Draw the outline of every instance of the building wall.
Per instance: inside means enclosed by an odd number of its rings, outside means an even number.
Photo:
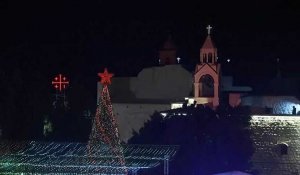
[[[181,100],[185,97],[189,96],[192,91],[193,76],[190,72],[186,70],[180,65],[169,65],[161,67],[153,67],[144,69],[139,73],[137,77],[137,81],[132,85],[134,93],[138,99],[164,99]]]
[[[121,140],[125,142],[127,142],[133,135],[133,131],[139,132],[139,129],[143,127],[145,123],[146,122],[147,122],[155,111],[161,111],[168,110],[172,107],[171,106],[170,104],[140,104],[116,103],[112,103],[114,112],[117,122]]]
[[[246,106],[250,106],[254,108],[257,107],[265,108],[263,107],[271,108],[273,109],[272,113],[275,114],[292,114],[293,107],[294,105],[296,109],[296,113],[300,111],[300,102],[296,97],[292,96],[246,96],[248,97],[243,97],[242,100],[241,105]]]
[[[241,101],[241,93],[229,93],[229,104],[231,107],[235,107],[240,105]]]
[[[262,116],[254,115],[251,120],[251,124],[250,128],[252,132],[252,138],[255,150],[252,159],[253,164],[254,168],[260,172],[260,175],[296,175],[298,171],[300,175],[300,116],[285,115],[281,116],[278,115],[274,116]],[[282,149],[281,145],[288,145],[287,154],[282,154]]]
[[[194,95],[195,99],[197,102],[197,104],[202,104],[200,100],[199,102],[198,99],[199,97],[208,99],[207,100],[207,101],[211,101],[212,100],[214,108],[215,107],[219,105],[219,91],[220,93],[219,81],[220,65],[218,64],[208,64],[204,63],[204,64],[201,63],[196,66],[195,74],[194,75]],[[206,98],[204,94],[203,83],[205,82],[201,82],[201,78],[206,75],[209,75],[213,80],[213,96],[211,97]]]

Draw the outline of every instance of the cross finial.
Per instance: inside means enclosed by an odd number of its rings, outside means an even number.
[[[208,35],[210,35],[212,27],[209,25],[205,28],[208,30]]]

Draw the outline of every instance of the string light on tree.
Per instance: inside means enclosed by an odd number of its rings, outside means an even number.
[[[120,166],[126,167],[125,166],[125,160],[122,147],[121,147],[118,130],[115,118],[113,112],[108,87],[109,84],[111,84],[111,79],[113,76],[113,74],[108,72],[109,71],[105,68],[104,72],[102,73],[98,73],[98,75],[101,79],[101,81],[100,81],[103,86],[101,94],[99,101],[100,102],[96,110],[96,114],[93,122],[92,131],[90,135],[89,142],[89,147],[93,147],[94,145],[103,144],[109,145],[111,152],[114,156],[118,157]],[[125,172],[122,173],[127,174],[126,170],[124,167]]]

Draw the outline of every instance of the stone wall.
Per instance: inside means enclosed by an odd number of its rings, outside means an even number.
[[[250,128],[252,132],[252,139],[254,144],[255,152],[252,157],[252,161],[254,168],[260,172],[260,175],[296,175],[300,174],[300,116],[284,115],[263,116],[253,115],[251,120],[251,124]]]
[[[272,113],[275,114],[292,114],[293,106],[295,106],[298,113],[300,110],[300,102],[296,97],[292,96],[247,96],[242,98],[241,105],[246,106],[250,106],[253,108],[257,107],[264,108],[272,108]]]
[[[170,104],[143,104],[123,103],[113,103],[113,107],[114,113],[116,117],[117,122],[120,135],[120,139],[125,142],[126,142],[133,136],[133,132],[139,132],[139,129],[143,127],[145,123],[146,122],[147,122],[154,113],[156,111],[162,111],[169,110],[171,106]]]

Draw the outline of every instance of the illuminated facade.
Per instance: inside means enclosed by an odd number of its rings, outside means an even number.
[[[258,171],[262,175],[295,175],[300,173],[300,116],[286,115],[253,115],[251,120],[251,124],[250,129],[252,132],[252,138],[255,150],[252,159],[253,165],[253,169]]]
[[[219,105],[219,94],[220,90],[219,90],[220,68],[220,64],[218,64],[217,59],[217,49],[214,45],[211,38],[210,33],[211,26],[207,26],[208,31],[208,35],[201,49],[200,50],[200,64],[196,65],[194,77],[194,98],[198,105],[199,104],[212,103],[212,107],[213,105],[215,107]]]

